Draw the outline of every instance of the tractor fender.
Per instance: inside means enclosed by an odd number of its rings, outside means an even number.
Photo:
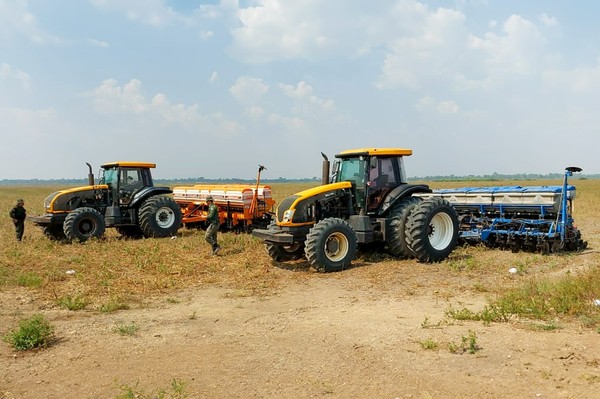
[[[384,216],[393,208],[396,203],[405,198],[417,193],[431,193],[432,191],[428,185],[422,184],[404,184],[397,187],[390,191],[383,201],[378,211],[378,216]]]
[[[173,191],[167,187],[146,187],[143,188],[135,194],[129,206],[131,208],[137,208],[148,198],[152,196],[166,194],[172,194]]]

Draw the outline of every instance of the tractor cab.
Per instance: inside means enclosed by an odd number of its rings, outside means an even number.
[[[150,169],[156,167],[155,163],[135,162],[112,162],[101,165],[100,180],[100,184],[107,184],[111,193],[112,201],[115,206],[119,205],[126,206],[130,204],[136,195],[142,192],[144,188],[153,187],[153,182]]]
[[[412,156],[412,150],[392,148],[367,148],[345,151],[335,156],[337,159],[333,167],[333,173],[331,181],[335,183],[348,181],[352,183],[356,191],[356,204],[358,208],[365,209],[366,213],[373,213],[379,208],[389,192],[400,185],[406,184],[406,176],[404,167],[403,156]]]

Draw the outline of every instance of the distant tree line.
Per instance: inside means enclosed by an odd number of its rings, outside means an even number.
[[[446,175],[438,175],[418,177],[410,177],[409,180],[414,181],[464,181],[466,182],[475,181],[528,180],[560,180],[565,176],[561,173],[537,174],[504,174],[494,173],[486,175],[468,175],[464,176]],[[221,184],[252,183],[256,181],[255,179],[232,178],[221,178],[191,177],[193,178],[171,179],[155,179],[155,184],[170,186],[177,185],[206,184]],[[19,185],[33,185],[74,186],[87,185],[87,179],[0,179],[0,186]],[[317,182],[321,180],[320,177],[289,179],[291,178],[279,177],[277,178],[260,179],[264,183],[290,183]],[[575,174],[571,179],[600,179],[600,174]]]
[[[194,177],[193,178],[171,179],[154,179],[155,185],[165,185],[169,186],[176,185],[207,184],[225,184],[248,183],[256,182],[256,179],[230,178],[218,178]],[[89,184],[87,179],[0,179],[0,186],[21,185],[25,185],[29,186],[33,185],[74,186],[80,186]],[[313,182],[320,181],[320,178],[315,177],[311,178],[305,178],[291,179],[283,177],[277,177],[279,178],[261,179],[262,183],[286,183]]]

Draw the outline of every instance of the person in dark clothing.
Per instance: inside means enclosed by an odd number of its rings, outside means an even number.
[[[205,235],[205,240],[211,245],[212,249],[212,254],[215,255],[219,252],[221,248],[217,242],[217,234],[219,227],[219,218],[218,207],[214,204],[214,200],[212,196],[209,196],[205,199],[208,206],[207,222],[209,223]]]
[[[9,214],[15,226],[16,234],[17,241],[21,241],[23,237],[25,224],[26,214],[26,210],[24,207],[24,200],[18,199],[15,207],[11,209]]]

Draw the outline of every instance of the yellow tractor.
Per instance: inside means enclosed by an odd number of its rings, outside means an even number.
[[[355,256],[358,244],[383,243],[392,255],[402,258],[414,257],[423,262],[436,262],[445,259],[452,251],[458,242],[459,224],[457,212],[447,200],[437,197],[424,199],[419,195],[425,195],[432,192],[427,185],[407,183],[403,157],[412,155],[412,150],[399,148],[363,148],[341,152],[336,157],[331,178],[329,159],[323,154],[323,185],[294,194],[280,202],[276,211],[276,221],[267,228],[253,230],[252,234],[265,242],[268,253],[276,261],[288,261],[305,256],[314,269],[322,272],[337,271],[348,267]]]
[[[46,236],[53,240],[82,242],[93,237],[99,238],[103,236],[106,227],[115,227],[123,237],[165,237],[174,236],[181,224],[182,218],[180,207],[170,195],[173,191],[167,187],[154,187],[151,170],[157,166],[153,163],[139,162],[119,162],[102,164],[99,184],[95,184],[91,165],[87,163],[89,170],[87,186],[62,190],[50,194],[44,201],[44,215],[28,218],[35,224],[42,227]]]

